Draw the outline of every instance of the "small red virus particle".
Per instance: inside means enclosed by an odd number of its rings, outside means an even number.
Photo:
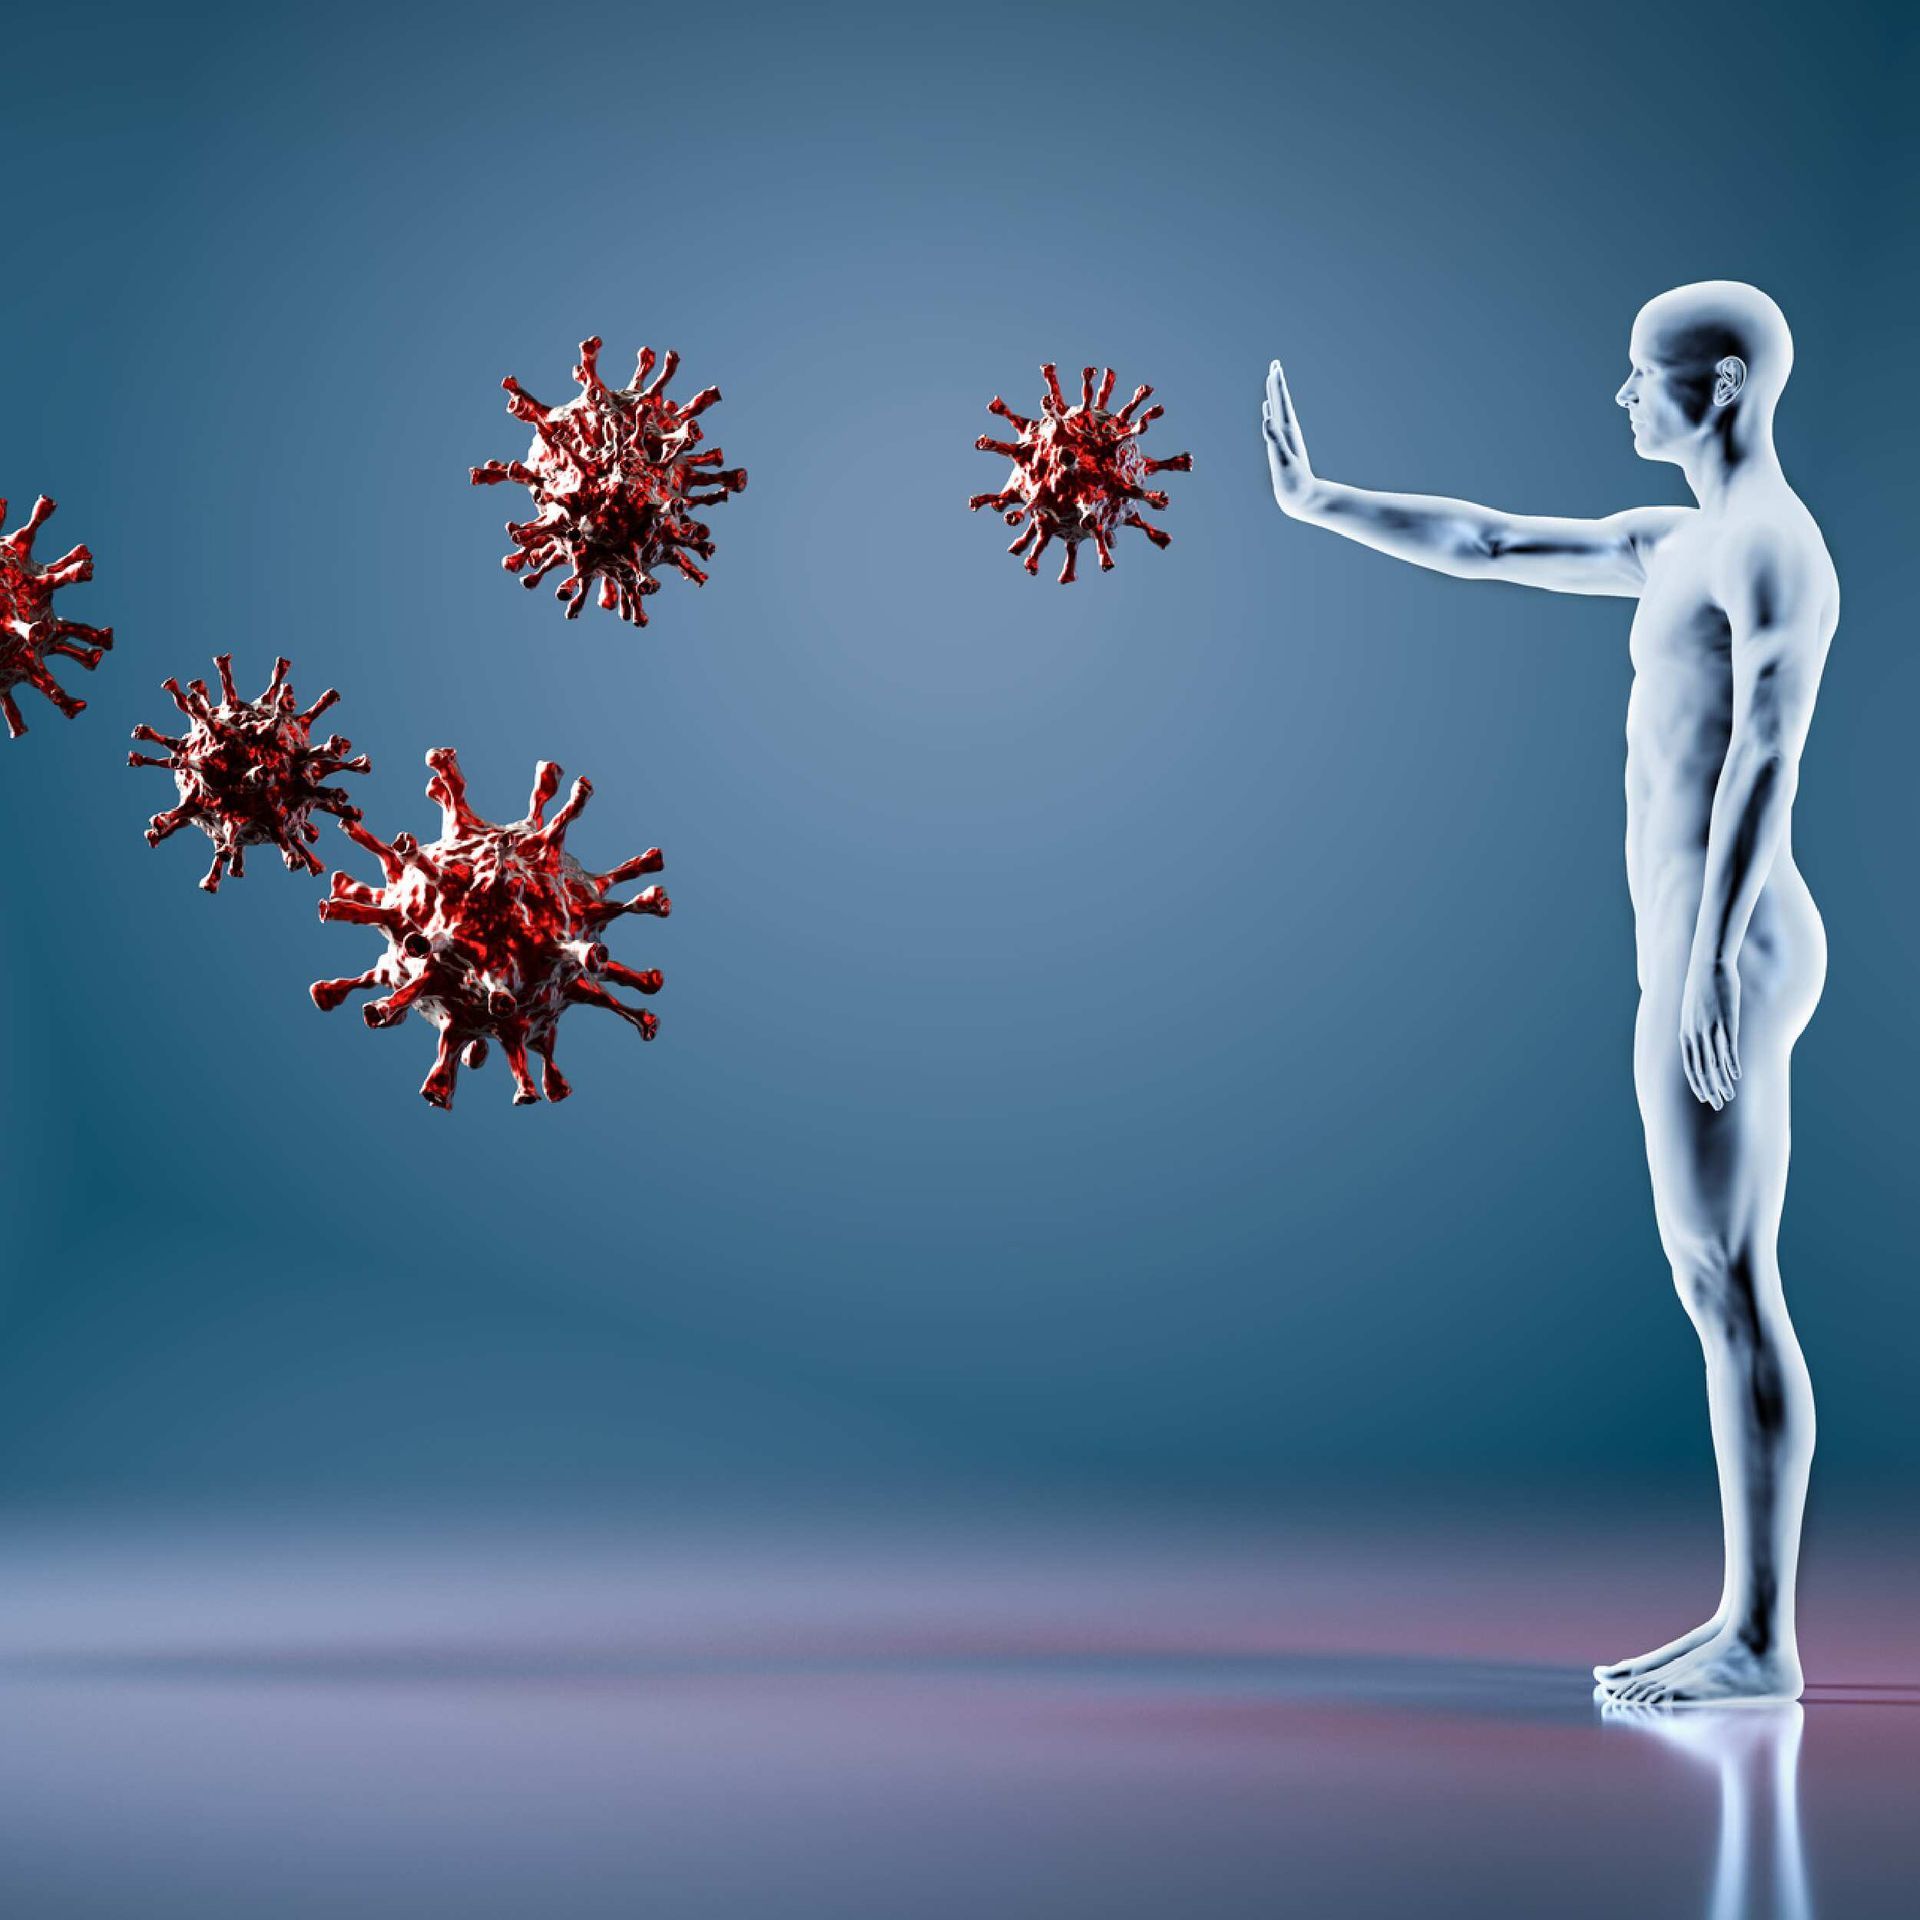
[[[1012,443],[981,435],[975,447],[1010,458],[1015,464],[1004,489],[970,498],[971,511],[988,505],[1001,512],[1008,526],[1025,528],[1007,551],[1026,555],[1025,570],[1036,575],[1040,556],[1056,537],[1067,545],[1059,583],[1075,580],[1078,544],[1089,537],[1095,543],[1101,569],[1112,570],[1111,537],[1121,523],[1140,529],[1157,548],[1170,545],[1170,535],[1142,519],[1132,502],[1163,511],[1169,496],[1140,484],[1155,472],[1192,470],[1190,453],[1161,460],[1147,459],[1136,442],[1164,409],[1156,404],[1135,418],[1135,411],[1154,391],[1143,383],[1120,413],[1106,411],[1116,378],[1109,366],[1095,394],[1093,367],[1084,368],[1080,405],[1070,408],[1060,388],[1055,363],[1041,367],[1047,388],[1039,422],[1015,414],[998,395],[988,408],[1006,420],[1019,437]]]
[[[643,600],[661,586],[653,569],[670,564],[699,585],[708,577],[689,555],[710,559],[714,550],[708,527],[688,510],[716,504],[747,486],[745,469],[722,469],[722,450],[694,451],[703,437],[696,417],[722,398],[718,386],[704,389],[683,405],[664,396],[680,355],[668,350],[649,384],[657,356],[643,347],[630,386],[610,390],[597,375],[600,338],[584,340],[573,376],[584,391],[567,404],[547,409],[508,376],[508,413],[534,427],[534,437],[525,462],[491,461],[470,470],[473,485],[520,483],[528,488],[538,511],[533,519],[505,527],[518,549],[501,562],[530,589],[563,563],[571,569],[556,591],[570,620],[582,611],[589,582],[599,578],[599,605],[642,627],[648,623]]]
[[[243,879],[245,848],[259,843],[277,846],[289,871],[322,872],[323,864],[306,845],[320,836],[312,815],[317,809],[344,819],[360,817],[343,789],[320,784],[332,773],[366,773],[370,763],[365,755],[351,757],[351,742],[337,734],[316,745],[309,737],[313,721],[341,698],[333,688],[300,711],[287,677],[290,661],[279,657],[267,687],[255,701],[240,699],[232,675],[230,654],[214,656],[223,695],[215,705],[204,682],[195,679],[184,691],[174,678],[161,683],[190,723],[183,737],[174,738],[140,724],[132,738],[166,747],[164,758],[129,752],[128,765],[172,769],[180,804],[152,818],[145,838],[152,847],[188,825],[198,825],[214,843],[213,863],[198,885],[217,893],[224,873]]]
[[[98,628],[58,617],[52,611],[52,596],[59,589],[92,578],[93,557],[83,544],[47,566],[36,565],[31,553],[36,532],[55,511],[55,502],[39,497],[24,525],[0,539],[0,709],[11,737],[19,738],[27,729],[11,691],[22,682],[32,687],[68,717],[79,715],[86,703],[63,692],[45,664],[49,655],[70,658],[92,671],[113,642],[112,628]],[[4,525],[8,503],[0,498],[0,526]]]
[[[566,802],[550,821],[542,816],[562,777],[554,763],[540,762],[526,818],[497,827],[471,811],[455,751],[439,747],[425,756],[432,775],[425,792],[443,811],[442,837],[424,846],[405,833],[387,845],[346,817],[342,830],[380,862],[385,884],[373,888],[336,872],[319,917],[379,928],[389,940],[386,955],[358,978],[316,981],[310,990],[316,1005],[329,1012],[355,990],[384,987],[389,993],[362,1008],[369,1027],[392,1026],[413,1008],[440,1030],[437,1058],[420,1092],[432,1105],[451,1107],[459,1064],[480,1066],[492,1038],[500,1042],[514,1081],[514,1104],[565,1099],[572,1089],[551,1058],[558,1020],[571,1004],[591,1005],[615,1012],[651,1041],[659,1025],[654,1014],[617,1000],[602,983],[612,981],[651,996],[663,985],[660,971],[634,971],[611,959],[599,933],[622,913],[668,916],[671,902],[657,885],[624,902],[606,898],[612,888],[664,865],[656,847],[603,874],[591,874],[564,850],[565,834],[593,791],[588,780],[576,780]],[[529,1050],[544,1062],[540,1090],[528,1073]]]

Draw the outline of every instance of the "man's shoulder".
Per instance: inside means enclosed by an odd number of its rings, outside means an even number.
[[[1838,589],[1836,572],[1818,524],[1798,496],[1783,488],[1778,495],[1759,502],[1726,524],[1713,545],[1714,575],[1722,602],[1744,604],[1759,618],[1778,618],[1782,613],[1811,611]]]

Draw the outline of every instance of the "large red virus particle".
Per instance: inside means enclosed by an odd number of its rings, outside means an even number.
[[[573,376],[582,394],[550,409],[525,392],[510,375],[503,381],[509,414],[533,426],[534,438],[525,461],[490,461],[469,471],[475,486],[515,482],[528,487],[537,510],[533,519],[505,527],[516,548],[501,563],[530,589],[563,563],[571,569],[556,590],[570,620],[581,612],[590,581],[599,578],[599,605],[640,626],[648,624],[643,599],[659,589],[655,569],[670,564],[699,585],[709,577],[690,556],[710,559],[714,550],[708,527],[689,510],[719,503],[747,485],[745,469],[723,469],[721,449],[694,451],[703,437],[696,417],[722,398],[718,387],[707,387],[683,404],[663,393],[679,363],[679,354],[669,350],[649,383],[657,359],[651,347],[640,350],[633,382],[621,390],[607,387],[596,372],[601,339],[584,340]]]
[[[237,693],[228,654],[214,656],[222,693],[216,704],[203,680],[192,681],[184,691],[174,678],[161,684],[189,721],[185,733],[177,739],[140,724],[132,738],[167,748],[164,758],[129,752],[127,764],[173,770],[180,803],[152,818],[145,838],[152,847],[189,825],[198,825],[214,844],[214,861],[198,885],[217,893],[224,873],[243,879],[246,847],[266,843],[278,847],[287,870],[320,873],[324,866],[307,845],[320,837],[314,811],[358,819],[345,790],[322,784],[330,774],[368,772],[368,757],[351,755],[351,742],[338,734],[316,744],[310,738],[313,721],[341,698],[332,688],[302,711],[288,682],[289,660],[277,658],[270,682],[256,700],[243,700]]]
[[[113,631],[57,617],[52,610],[53,594],[60,588],[92,578],[93,558],[84,544],[45,566],[34,563],[32,552],[36,532],[55,511],[55,502],[39,497],[24,525],[0,539],[0,709],[11,737],[19,738],[27,729],[12,693],[22,682],[37,691],[69,718],[81,713],[87,703],[69,695],[56,683],[46,663],[49,656],[69,657],[91,671],[113,644]],[[0,526],[4,526],[8,503],[0,498]]]
[[[612,959],[599,934],[613,920],[626,912],[667,916],[671,902],[657,885],[624,902],[607,898],[612,889],[664,865],[656,847],[602,874],[589,873],[564,848],[565,834],[593,791],[588,780],[576,780],[566,802],[550,821],[543,814],[562,772],[553,762],[539,763],[527,816],[515,824],[496,826],[471,811],[455,751],[439,747],[425,756],[432,775],[425,792],[443,811],[442,837],[424,846],[405,833],[387,845],[349,817],[341,825],[381,866],[385,884],[369,887],[337,872],[319,917],[376,927],[388,937],[387,953],[358,978],[317,981],[309,991],[322,1011],[333,1010],[352,991],[380,987],[389,991],[362,1008],[369,1027],[394,1026],[412,1008],[439,1029],[438,1057],[420,1091],[432,1105],[451,1107],[459,1064],[477,1067],[497,1039],[513,1076],[515,1104],[564,1099],[572,1089],[552,1060],[556,1024],[571,1004],[591,1005],[615,1012],[651,1041],[659,1025],[654,1014],[617,1000],[602,983],[611,982],[651,995],[663,985],[661,972],[632,970]],[[528,1073],[529,1050],[544,1062],[539,1090]]]
[[[1084,368],[1080,405],[1070,408],[1059,384],[1056,364],[1041,367],[1047,390],[1038,422],[1013,412],[998,395],[988,409],[1006,420],[1019,437],[1013,443],[981,435],[975,447],[1010,458],[1015,463],[1003,490],[971,497],[970,510],[993,506],[1011,527],[1026,526],[1008,550],[1025,556],[1025,570],[1037,575],[1040,556],[1055,539],[1065,542],[1066,554],[1058,579],[1063,585],[1076,579],[1077,547],[1085,539],[1094,541],[1102,570],[1112,570],[1111,538],[1120,524],[1138,528],[1158,548],[1170,545],[1170,536],[1142,518],[1134,503],[1163,511],[1168,495],[1141,483],[1160,471],[1191,471],[1190,453],[1155,461],[1143,455],[1137,440],[1165,410],[1157,405],[1134,417],[1154,389],[1143,383],[1119,413],[1106,410],[1116,380],[1113,368],[1106,368],[1096,395],[1093,367]]]

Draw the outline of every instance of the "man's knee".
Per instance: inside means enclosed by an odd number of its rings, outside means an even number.
[[[1729,1338],[1751,1337],[1756,1322],[1756,1271],[1751,1249],[1728,1236],[1715,1233],[1696,1233],[1681,1237],[1668,1235],[1667,1246],[1676,1289],[1690,1317],[1701,1330]]]

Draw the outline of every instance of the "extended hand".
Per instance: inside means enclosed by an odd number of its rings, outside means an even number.
[[[1737,970],[1722,963],[1695,961],[1689,968],[1683,995],[1679,1036],[1685,1073],[1694,1096],[1717,1111],[1734,1099],[1734,1084],[1741,1076],[1738,1048],[1740,989]]]
[[[1280,361],[1271,362],[1263,408],[1264,433],[1274,494],[1282,511],[1297,516],[1315,480]]]

